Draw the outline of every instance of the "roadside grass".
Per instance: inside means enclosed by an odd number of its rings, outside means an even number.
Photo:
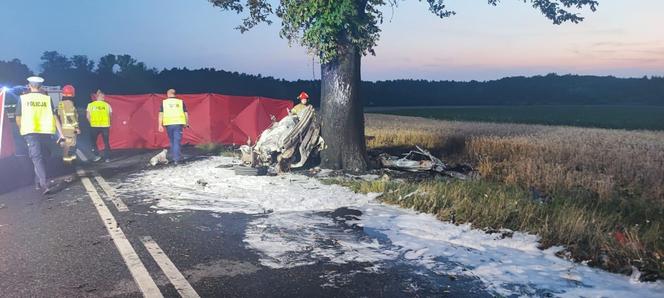
[[[434,214],[443,220],[454,220],[460,223],[469,222],[480,228],[505,228],[539,234],[543,246],[564,245],[575,259],[616,272],[629,273],[632,265],[647,273],[650,279],[664,277],[664,132],[631,131],[528,125],[440,121],[419,118],[379,115],[367,115],[368,148],[395,153],[419,145],[427,148],[444,161],[470,163],[480,172],[482,179],[477,181],[369,182],[345,182],[349,187],[362,192],[383,192],[382,201]]]
[[[621,129],[639,129],[664,130],[664,106],[527,106],[495,106],[459,107],[453,106],[447,107],[390,109],[380,112],[386,114],[421,117],[445,120],[493,122],[500,123],[516,123],[531,124],[564,125],[587,127]]]

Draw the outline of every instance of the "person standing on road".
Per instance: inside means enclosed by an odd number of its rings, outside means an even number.
[[[165,126],[167,131],[169,139],[172,159],[173,162],[176,166],[181,160],[181,153],[180,155],[182,135],[184,127],[188,126],[188,112],[183,100],[177,98],[175,89],[169,89],[167,92],[167,98],[162,101],[161,109],[158,118],[158,122],[159,132],[163,132]]]
[[[28,81],[29,92],[20,96],[16,108],[16,123],[21,134],[27,143],[29,155],[33,163],[35,174],[35,187],[45,195],[53,191],[52,186],[48,185],[46,172],[44,152],[49,143],[53,141],[52,137],[57,131],[62,137],[62,128],[58,118],[55,113],[54,105],[50,96],[40,92],[40,88],[45,79],[34,76],[27,79]]]
[[[92,143],[91,145],[93,152],[95,155],[94,159],[95,162],[101,160],[97,143],[98,136],[101,134],[104,142],[104,156],[105,162],[110,162],[110,151],[111,149],[109,141],[109,133],[111,125],[112,112],[112,108],[105,100],[104,93],[99,89],[96,94],[96,100],[87,105],[87,118],[90,124],[90,134]]]
[[[71,151],[76,149],[77,135],[81,134],[78,121],[78,114],[74,103],[75,89],[72,85],[65,85],[62,90],[62,99],[58,105],[57,113],[62,126],[62,134],[61,145],[63,148],[63,161],[66,163],[72,163],[76,158],[76,153],[71,154]]]
[[[309,95],[305,92],[304,91],[299,94],[297,98],[297,99],[301,102],[295,106],[291,111],[291,114],[296,115],[297,115],[303,110],[309,106]]]

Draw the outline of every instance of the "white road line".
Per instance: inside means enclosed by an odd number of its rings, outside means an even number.
[[[80,160],[84,162],[88,162],[88,159],[86,155],[78,148],[76,150],[76,154]]]
[[[126,212],[130,210],[128,208],[121,199],[117,197],[115,192],[113,188],[108,184],[104,178],[98,175],[95,175],[95,179],[109,198],[120,212]]]
[[[150,236],[141,237],[141,241],[172,284],[181,296],[186,298],[195,297],[200,297],[190,284],[169,258],[158,245]]]
[[[91,180],[85,176],[85,172],[79,169],[77,172],[93,203],[107,230],[110,235],[136,283],[145,297],[163,297],[159,289],[130,243],[116,221],[111,212],[105,204],[96,190]]]

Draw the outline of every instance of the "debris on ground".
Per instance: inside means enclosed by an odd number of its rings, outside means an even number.
[[[268,174],[268,167],[264,166],[259,166],[251,167],[243,165],[237,165],[233,167],[234,173],[239,176],[264,176]]]
[[[463,165],[452,167],[443,162],[442,160],[434,156],[428,151],[416,145],[416,150],[413,150],[407,153],[402,157],[397,157],[384,153],[379,155],[380,165],[384,168],[417,173],[426,172],[430,172],[437,173],[458,179],[465,180],[469,179],[468,173],[473,171],[472,167],[467,165]]]
[[[169,162],[167,158],[168,149],[165,149],[153,157],[151,158],[149,162],[151,166],[155,166],[159,164],[168,164]]]
[[[275,122],[268,129],[263,132],[254,146],[245,145],[240,148],[242,155],[241,159],[244,163],[253,167],[263,166],[264,167],[274,167],[277,172],[282,172],[292,169],[297,169],[302,168],[312,155],[320,151],[324,148],[324,142],[320,134],[320,124],[317,120],[313,107],[309,106],[295,115],[289,115],[283,118],[281,121]]]
[[[545,192],[541,191],[534,187],[530,187],[529,190],[530,191],[532,200],[540,204],[547,204],[552,202],[553,201],[553,197]]]
[[[382,154],[379,156],[382,167],[414,172],[425,171],[443,172],[447,169],[447,165],[439,159],[430,154],[427,150],[422,149],[418,146],[416,146],[417,150],[411,151],[400,158],[386,154]]]

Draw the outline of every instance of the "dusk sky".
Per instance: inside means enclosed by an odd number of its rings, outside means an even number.
[[[368,56],[363,61],[362,75],[365,80],[409,78],[439,80],[489,80],[507,76],[544,74],[552,72],[640,77],[646,75],[664,75],[664,0],[601,0],[598,12],[582,11],[587,20],[580,24],[554,25],[536,10],[519,0],[505,0],[497,7],[489,6],[486,0],[449,0],[447,5],[458,14],[442,21],[428,11],[426,3],[408,0],[392,11],[388,6],[385,10],[385,18],[376,57]],[[95,60],[106,53],[129,54],[150,66],[158,68],[183,67],[195,68],[206,67],[292,79],[312,79],[312,57],[302,48],[279,38],[280,23],[277,18],[271,26],[262,25],[245,34],[233,29],[240,21],[240,17],[213,7],[205,0],[3,0],[0,9],[0,60],[19,58],[34,70],[39,70],[39,58],[44,51],[55,50],[69,56],[83,53]],[[315,75],[319,78],[319,68],[316,64]]]

